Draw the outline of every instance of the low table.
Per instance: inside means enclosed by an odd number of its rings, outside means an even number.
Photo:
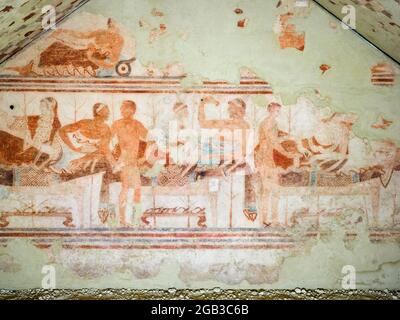
[[[26,211],[8,211],[4,212],[0,212],[0,228],[3,228],[9,225],[10,222],[8,220],[9,217],[33,217],[31,218],[40,217],[64,217],[63,225],[67,227],[75,227],[75,225],[71,222],[73,221],[72,212],[68,211],[34,211],[30,212]]]

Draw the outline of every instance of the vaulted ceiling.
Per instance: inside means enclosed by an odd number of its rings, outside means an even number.
[[[0,64],[14,55],[45,32],[42,27],[42,8],[46,5],[53,5],[56,9],[58,23],[90,0],[0,0]],[[341,20],[343,17],[342,9],[344,5],[353,5],[356,10],[356,28],[355,32],[359,34],[396,61],[400,63],[400,0],[309,0],[315,2],[323,9],[328,11]],[[116,0],[111,3],[118,6],[118,1]]]
[[[345,15],[342,11],[343,6],[348,5],[354,6],[356,10],[356,27],[355,31],[396,61],[400,63],[400,0],[313,0],[341,20]]]
[[[0,0],[0,63],[2,63],[45,32],[42,26],[42,16],[43,18],[42,8],[47,5],[53,5],[56,11],[56,21],[59,22],[89,0],[4,0]]]

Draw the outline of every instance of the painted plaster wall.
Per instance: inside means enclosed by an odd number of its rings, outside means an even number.
[[[66,28],[78,23],[87,28],[90,15],[98,15],[116,20],[136,43],[129,45],[122,58],[128,58],[134,55],[144,67],[152,63],[160,69],[172,63],[179,62],[188,76],[181,85],[188,88],[204,80],[240,82],[240,68],[247,68],[272,85],[275,100],[281,101],[283,105],[295,105],[299,97],[307,97],[318,107],[328,107],[333,111],[358,113],[359,118],[352,129],[355,134],[370,141],[377,139],[392,139],[399,147],[400,140],[400,85],[398,80],[391,86],[376,86],[371,84],[371,67],[381,62],[390,63],[398,73],[398,66],[357,36],[350,30],[343,30],[338,22],[313,4],[305,9],[294,9],[295,17],[289,21],[295,24],[297,32],[305,32],[305,48],[302,52],[293,48],[280,49],[278,36],[273,29],[279,14],[287,13],[287,6],[293,7],[293,1],[284,1],[277,9],[275,1],[144,1],[136,2],[121,0],[113,2],[97,0],[88,3],[62,26]],[[107,251],[65,250],[56,244],[49,250],[38,249],[26,240],[14,240],[5,248],[0,248],[0,288],[24,288],[39,287],[43,276],[41,270],[44,264],[53,264],[57,271],[57,287],[68,288],[95,287],[165,288],[172,287],[205,287],[276,288],[310,287],[341,288],[342,265],[354,265],[357,271],[357,288],[400,288],[400,253],[398,239],[388,239],[378,242],[370,242],[366,225],[358,226],[358,235],[354,241],[345,240],[346,222],[340,218],[338,222],[331,222],[329,233],[307,241],[296,250],[221,250],[217,251],[199,250],[150,250]],[[371,128],[380,115],[394,122],[385,131]],[[166,32],[153,41],[149,41],[151,30],[161,24],[166,26]],[[28,48],[5,66],[29,61],[30,54]],[[255,105],[264,106],[270,101],[265,97],[250,98]],[[243,28],[237,27],[237,20],[248,18],[248,25]],[[323,63],[332,67],[323,74],[319,68]],[[151,15],[153,7],[162,12],[163,17]],[[300,227],[289,232],[295,237],[303,232]],[[239,15],[234,12],[235,8],[241,8],[244,12]],[[392,193],[396,194],[398,189],[392,185]],[[396,173],[393,181],[399,182]],[[5,100],[14,98],[8,95]]]
[[[392,139],[398,139],[399,123],[385,132],[373,131],[368,124],[374,121],[381,112],[389,118],[398,116],[399,97],[399,84],[389,88],[370,86],[370,67],[380,61],[389,61],[380,53],[350,31],[342,29],[337,21],[314,5],[309,9],[300,9],[297,17],[293,19],[297,30],[306,32],[306,43],[304,52],[292,49],[281,50],[273,29],[278,14],[286,13],[284,4],[277,8],[273,1],[264,1],[238,2],[232,1],[198,2],[194,1],[174,2],[157,1],[140,4],[131,9],[129,1],[122,1],[123,13],[119,7],[109,7],[107,3],[99,1],[85,6],[85,11],[102,14],[106,9],[109,15],[121,21],[132,33],[136,40],[137,57],[145,64],[152,62],[162,67],[177,60],[182,63],[186,72],[196,81],[204,79],[223,80],[238,82],[240,76],[239,70],[242,66],[252,70],[263,79],[270,82],[286,104],[293,104],[301,93],[317,89],[336,111],[356,111],[363,117],[355,129],[357,134],[370,138],[387,137],[388,132]],[[140,18],[155,26],[159,23],[166,23],[168,30],[166,34],[153,43],[149,43],[149,28],[138,26]],[[243,17],[248,17],[249,21],[247,28],[237,28],[235,23]],[[148,13],[155,7],[166,13],[163,17],[155,17]],[[326,63],[333,67],[322,77],[319,66]],[[245,14],[238,16],[232,11],[237,7],[241,7]],[[204,17],[199,12],[207,13]],[[330,23],[334,24],[335,28],[330,27]]]

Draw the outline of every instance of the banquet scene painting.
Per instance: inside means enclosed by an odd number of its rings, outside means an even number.
[[[342,266],[351,265],[363,272],[358,279],[360,288],[399,288],[400,189],[400,104],[399,65],[343,27],[313,2],[300,6],[294,1],[269,1],[262,4],[266,14],[262,21],[256,16],[255,5],[245,0],[240,8],[228,1],[216,7],[215,20],[208,26],[209,17],[192,1],[180,9],[168,1],[157,6],[147,1],[125,14],[115,6],[101,0],[87,2],[32,42],[7,57],[0,65],[0,288],[40,288],[42,265],[54,265],[59,273],[57,287],[197,287],[280,288],[313,287],[341,288]],[[216,41],[205,36],[216,25]],[[179,10],[188,14],[179,21],[173,18]],[[315,29],[325,30],[325,36],[315,33]],[[335,261],[328,266],[322,266],[330,259]]]

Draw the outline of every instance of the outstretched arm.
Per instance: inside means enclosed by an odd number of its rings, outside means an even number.
[[[208,104],[214,104],[215,106],[219,106],[219,102],[214,98],[210,96],[209,96],[202,98],[200,104],[199,103],[198,115],[198,119],[201,127],[207,129],[233,129],[240,128],[240,126],[239,126],[231,120],[219,120],[215,119],[211,120],[207,120],[205,114],[205,105]]]
[[[205,111],[205,107],[206,103],[210,103],[211,102],[213,98],[209,97],[204,97],[206,98],[202,98],[199,105],[198,114],[198,120],[200,124],[201,127],[204,128],[210,127],[212,121],[206,120]]]
[[[273,148],[274,149],[283,155],[291,159],[302,156],[303,155],[298,152],[294,151],[287,151],[282,145],[282,140],[279,136],[279,132],[277,128],[274,125],[274,127],[267,129],[267,131],[270,137],[270,139],[269,139],[272,144]]]
[[[73,143],[71,141],[68,135],[70,133],[80,130],[83,124],[83,120],[82,120],[75,123],[70,124],[60,128],[59,131],[59,136],[70,149],[76,152],[81,152],[80,148],[75,147]]]
[[[273,143],[273,148],[280,153],[285,156],[289,158],[293,158],[298,155],[301,155],[298,153],[290,152],[284,149],[281,144],[280,141],[275,141],[277,142]]]

